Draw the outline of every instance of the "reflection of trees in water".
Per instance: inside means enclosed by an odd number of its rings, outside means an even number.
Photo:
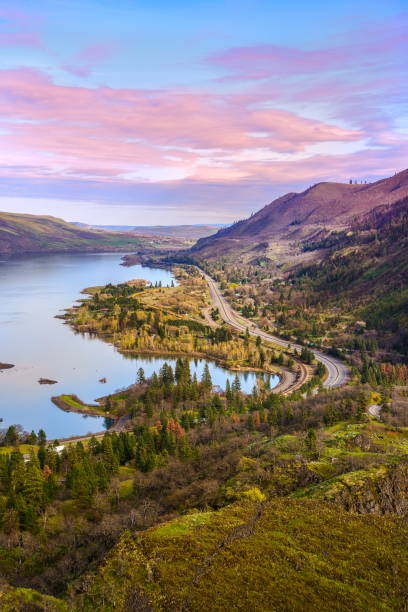
[[[108,417],[104,417],[104,426],[107,430],[108,429],[114,424],[115,420]]]

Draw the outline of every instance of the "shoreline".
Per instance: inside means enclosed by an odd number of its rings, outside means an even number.
[[[105,417],[114,419],[118,418],[112,415],[96,405],[90,405],[85,403],[75,394],[63,394],[63,395],[51,397],[52,403],[65,412],[72,412],[92,416]]]

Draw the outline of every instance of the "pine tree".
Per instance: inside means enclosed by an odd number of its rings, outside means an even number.
[[[38,441],[39,445],[45,445],[46,441],[47,440],[45,431],[42,429],[40,429],[38,433]]]
[[[238,376],[238,374],[236,374],[234,378],[234,380],[232,384],[232,388],[233,392],[238,393],[241,391],[241,385],[240,380]]]
[[[205,363],[203,373],[201,378],[201,382],[207,389],[211,389],[212,387],[212,380],[209,368],[208,363]]]
[[[7,446],[16,446],[19,440],[19,436],[16,425],[11,425],[7,430],[7,431],[4,438],[4,445]]]
[[[145,381],[145,373],[142,367],[140,367],[137,371],[137,384],[143,384]]]

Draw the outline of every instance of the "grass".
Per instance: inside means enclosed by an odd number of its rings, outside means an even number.
[[[30,589],[7,587],[3,587],[0,591],[0,609],[4,612],[18,612],[43,610],[49,612],[68,612],[69,608],[66,602]]]
[[[28,454],[31,452],[37,453],[39,447],[35,445],[24,444],[20,444],[17,446],[0,446],[0,454],[9,454],[18,449],[22,454]]]
[[[98,415],[105,416],[110,413],[105,412],[99,405],[89,405],[82,402],[76,395],[68,394],[62,394],[62,395],[51,397],[53,403],[57,405],[60,409],[65,410],[71,410],[85,413],[87,412]]]
[[[318,484],[296,490],[289,497],[296,499],[305,498],[312,498],[328,500],[334,499],[346,487],[349,491],[351,488],[358,489],[358,488],[365,489],[368,479],[376,479],[386,474],[386,468],[383,466],[364,470],[362,469],[337,476]]]
[[[194,612],[209,609],[214,612],[228,610],[263,612],[267,610],[287,610],[293,612],[310,612],[318,610],[365,612],[372,609],[387,612],[404,609],[406,582],[408,578],[408,551],[403,540],[408,534],[402,521],[383,517],[351,515],[333,506],[312,500],[289,500],[285,499],[259,504],[240,502],[216,512],[188,515],[147,531],[136,538],[127,533],[105,563],[94,576],[88,577],[88,592],[78,603],[78,610],[127,610],[136,593],[139,609],[143,601],[146,609],[169,612],[184,609]]]
[[[195,513],[186,515],[180,518],[174,520],[156,528],[154,533],[156,537],[162,538],[183,536],[195,528],[204,525],[213,516],[213,512],[195,512]]]
[[[79,401],[74,399],[73,396],[69,395],[59,395],[60,399],[70,406],[74,408],[82,409],[87,407],[86,406],[86,405]]]
[[[119,483],[119,494],[121,498],[125,498],[130,496],[133,493],[134,489],[134,478],[130,479],[124,480]]]

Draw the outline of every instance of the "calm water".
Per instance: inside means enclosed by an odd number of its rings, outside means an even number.
[[[159,370],[164,361],[175,363],[172,358],[123,357],[110,345],[96,338],[74,333],[63,321],[53,317],[82,297],[80,291],[85,287],[142,278],[152,282],[161,281],[164,286],[170,285],[173,278],[169,271],[138,266],[127,268],[120,266],[121,254],[111,254],[66,254],[31,256],[15,259],[0,259],[0,362],[16,364],[13,369],[0,372],[0,418],[4,418],[0,428],[5,428],[12,424],[21,424],[25,430],[44,428],[49,438],[86,434],[104,429],[104,419],[63,412],[50,401],[51,396],[63,393],[76,393],[83,401],[92,402],[97,398],[126,386],[134,382],[137,369],[143,367],[147,375]],[[234,374],[210,362],[210,369],[214,384],[224,387],[227,377],[232,381]],[[240,374],[243,391],[251,391],[256,380],[255,373]],[[191,367],[200,377],[205,362],[201,360],[192,360]],[[37,381],[41,377],[59,381],[54,386],[39,385]],[[101,377],[107,377],[107,384],[98,382]],[[271,384],[276,384],[278,380],[272,379]]]

